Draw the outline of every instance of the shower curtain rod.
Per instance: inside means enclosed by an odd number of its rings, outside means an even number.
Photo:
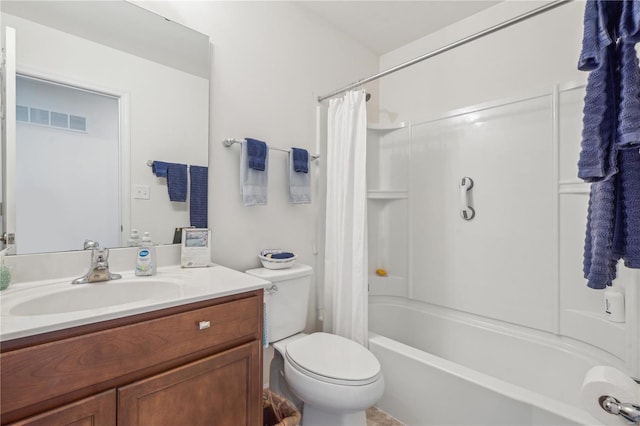
[[[418,57],[374,75],[350,84],[342,88],[323,96],[318,96],[317,101],[321,102],[380,78],[418,63],[458,47],[475,40],[498,31],[525,20],[548,11],[569,2],[574,0],[555,0],[551,2],[525,13],[476,33],[437,49]]]

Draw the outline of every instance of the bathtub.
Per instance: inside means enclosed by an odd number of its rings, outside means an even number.
[[[370,332],[369,343],[370,349],[380,361],[385,379],[385,393],[376,406],[407,425],[602,425],[580,405],[580,392],[585,375],[591,367],[601,364],[602,360],[589,355],[558,337],[541,332],[475,317],[402,298],[383,296],[370,296],[369,313]],[[611,425],[626,424],[621,419],[611,416]]]

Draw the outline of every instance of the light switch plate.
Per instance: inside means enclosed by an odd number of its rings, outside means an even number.
[[[150,198],[150,187],[147,185],[134,185],[133,198],[136,199],[140,199],[149,200]]]

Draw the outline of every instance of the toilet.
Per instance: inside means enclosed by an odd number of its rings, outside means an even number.
[[[384,380],[379,362],[371,352],[361,345],[347,338],[323,332],[308,334],[302,333],[306,324],[312,268],[302,264],[296,264],[290,268],[273,270],[264,268],[248,270],[247,274],[267,280],[273,283],[265,288],[265,338],[274,348],[274,357],[270,366],[270,389],[285,396],[302,410],[302,426],[366,426],[365,410],[379,400],[384,390]]]

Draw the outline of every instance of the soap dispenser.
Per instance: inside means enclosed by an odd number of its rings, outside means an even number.
[[[4,260],[5,254],[7,250],[6,248],[0,251],[0,291],[8,288],[10,284],[11,280],[11,272],[8,266],[5,265]]]
[[[620,287],[614,285],[605,290],[604,295],[604,309],[605,315],[610,321],[622,323],[625,322],[625,305],[624,294],[620,288]]]
[[[137,229],[131,229],[130,237],[129,238],[127,242],[127,246],[129,247],[133,247],[140,246],[140,237]]]
[[[151,240],[149,232],[145,232],[142,238],[139,249],[137,251],[136,265],[135,272],[136,276],[148,276],[155,275],[156,269],[156,250],[155,245]]]

